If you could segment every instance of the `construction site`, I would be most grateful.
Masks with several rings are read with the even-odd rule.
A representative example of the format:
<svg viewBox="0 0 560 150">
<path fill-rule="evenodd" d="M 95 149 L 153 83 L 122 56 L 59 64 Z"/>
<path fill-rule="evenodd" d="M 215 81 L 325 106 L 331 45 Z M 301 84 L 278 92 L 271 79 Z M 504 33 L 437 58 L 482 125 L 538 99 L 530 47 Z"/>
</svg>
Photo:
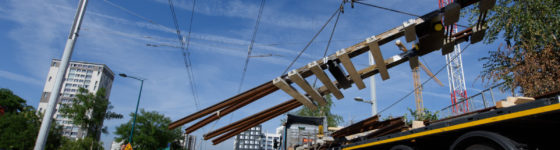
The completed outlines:
<svg viewBox="0 0 560 150">
<path fill-rule="evenodd" d="M 410 20 L 404 20 L 403 24 L 342 49 L 335 53 L 290 71 L 286 70 L 284 74 L 258 86 L 175 121 L 168 126 L 170 130 L 187 124 L 186 134 L 191 133 L 229 114 L 274 92 L 284 92 L 293 97 L 284 102 L 208 132 L 203 136 L 204 140 L 211 140 L 213 144 L 218 144 L 244 131 L 277 117 L 288 117 L 284 123 L 279 143 L 275 143 L 275 149 L 288 150 L 311 149 L 383 149 L 398 150 L 431 149 L 475 150 L 514 149 L 552 149 L 557 148 L 553 141 L 545 137 L 556 135 L 560 133 L 557 127 L 560 123 L 556 118 L 560 115 L 559 92 L 554 92 L 532 97 L 512 96 L 505 98 L 495 98 L 493 93 L 504 83 L 498 83 L 477 93 L 467 95 L 466 91 L 461 54 L 466 47 L 461 49 L 460 43 L 474 44 L 483 40 L 486 31 L 485 20 L 488 10 L 494 7 L 496 0 L 459 0 L 453 1 L 439 0 L 439 9 Z M 342 128 L 327 127 L 326 117 L 304 117 L 285 114 L 301 106 L 314 111 L 328 103 L 324 97 L 329 94 L 340 100 L 345 97 L 343 90 L 355 86 L 358 90 L 366 87 L 365 79 L 378 74 L 383 80 L 390 80 L 389 68 L 409 64 L 413 76 L 414 96 L 416 117 L 425 115 L 422 93 L 422 86 L 427 82 L 436 82 L 441 86 L 445 86 L 418 58 L 429 53 L 440 53 L 446 61 L 451 99 L 449 106 L 442 109 L 441 119 L 433 120 L 417 120 L 401 116 L 391 117 L 376 115 Z M 462 8 L 475 4 L 480 14 L 473 26 L 457 28 Z M 361 55 L 369 55 L 370 65 L 360 69 L 351 59 Z M 394 49 L 399 49 L 402 53 L 392 56 L 384 56 L 380 46 L 394 44 Z M 359 1 L 349 0 L 343 2 L 338 11 L 351 11 L 348 6 L 360 4 L 369 5 Z M 294 124 L 299 125 L 315 126 L 314 132 L 298 132 L 298 128 L 293 128 Z M 431 78 L 422 83 L 419 77 L 420 68 Z M 322 85 L 317 87 L 307 81 L 314 78 L 318 79 Z"/>
<path fill-rule="evenodd" d="M 303 150 L 516 150 L 554 150 L 560 148 L 555 137 L 560 134 L 560 43 L 560 2 L 552 0 L 515 1 L 509 0 L 459 0 L 397 1 L 337 0 L 327 1 L 273 1 L 213 0 L 198 2 L 194 0 L 94 1 L 88 6 L 88 0 L 77 2 L 0 2 L 0 20 L 4 20 L 0 43 L 13 51 L 4 51 L 0 75 L 0 149 L 104 149 L 119 150 L 146 149 L 164 149 Z M 67 25 L 71 28 L 69 37 L 58 35 Z M 79 35 L 84 39 L 81 45 L 75 43 Z M 84 15 L 87 7 L 91 7 L 91 15 Z M 80 51 L 72 58 L 75 45 Z M 70 18 L 74 19 L 73 25 L 67 23 Z M 62 52 L 62 58 L 52 56 Z M 62 39 L 66 41 L 66 45 L 59 44 Z M 25 99 L 37 105 L 28 105 Z"/>
</svg>

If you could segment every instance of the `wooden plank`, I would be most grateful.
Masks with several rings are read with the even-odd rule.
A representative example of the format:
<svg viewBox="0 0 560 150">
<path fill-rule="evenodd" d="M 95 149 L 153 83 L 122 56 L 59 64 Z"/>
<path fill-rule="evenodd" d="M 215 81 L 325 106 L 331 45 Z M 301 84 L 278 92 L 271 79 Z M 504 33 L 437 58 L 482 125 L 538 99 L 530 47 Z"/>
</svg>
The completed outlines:
<svg viewBox="0 0 560 150">
<path fill-rule="evenodd" d="M 285 80 L 280 77 L 273 79 L 273 84 L 282 90 L 307 107 L 312 110 L 316 110 L 317 108 L 317 107 L 307 96 L 303 95 L 300 93 L 294 88 L 288 84 Z"/>
<path fill-rule="evenodd" d="M 515 105 L 515 103 L 507 101 L 500 101 L 496 102 L 496 108 L 501 108 L 510 107 Z"/>
<path fill-rule="evenodd" d="M 408 22 L 404 22 L 403 24 L 405 37 L 406 42 L 411 42 L 415 40 L 416 40 L 416 29 L 415 31 L 416 21 L 414 19 L 410 19 Z"/>
<path fill-rule="evenodd" d="M 383 80 L 386 80 L 390 78 L 388 73 L 386 64 L 385 63 L 381 52 L 379 46 L 377 39 L 376 39 L 374 35 L 373 37 L 367 39 L 367 44 L 371 53 L 372 54 L 375 61 L 375 63 Z"/>
<path fill-rule="evenodd" d="M 509 102 L 516 104 L 521 104 L 535 101 L 535 98 L 529 97 L 508 97 L 505 99 Z"/>
<path fill-rule="evenodd" d="M 304 90 L 314 101 L 318 102 L 318 104 L 323 105 L 327 104 L 326 100 L 321 96 L 319 92 L 312 87 L 311 86 L 296 70 L 293 70 L 288 73 L 288 78 L 293 82 L 294 82 Z"/>
<path fill-rule="evenodd" d="M 341 92 L 329 78 L 324 72 L 318 64 L 316 61 L 312 62 L 307 65 L 316 77 L 320 80 L 330 93 L 331 93 L 339 100 L 343 98 L 344 98 L 344 96 Z"/>
<path fill-rule="evenodd" d="M 421 128 L 421 127 L 425 127 L 424 121 L 419 121 L 416 120 L 412 121 L 412 129 Z"/>
<path fill-rule="evenodd" d="M 349 75 L 352 81 L 353 80 L 356 85 L 360 90 L 365 88 L 365 85 L 362 79 L 356 70 L 354 66 L 354 65 L 350 59 L 346 50 L 345 49 L 341 49 L 343 50 L 337 51 L 337 56 L 341 62 L 344 66 L 344 67 L 349 74 Z"/>
</svg>

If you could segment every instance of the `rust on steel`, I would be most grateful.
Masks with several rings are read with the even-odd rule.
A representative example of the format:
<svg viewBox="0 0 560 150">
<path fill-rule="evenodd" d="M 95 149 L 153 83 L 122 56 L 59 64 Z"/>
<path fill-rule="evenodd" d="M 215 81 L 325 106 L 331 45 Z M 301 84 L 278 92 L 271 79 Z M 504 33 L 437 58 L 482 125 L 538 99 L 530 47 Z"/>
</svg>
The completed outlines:
<svg viewBox="0 0 560 150">
<path fill-rule="evenodd" d="M 299 103 L 296 103 L 280 110 L 279 110 L 272 115 L 266 116 L 266 117 L 256 121 L 257 122 L 252 122 L 244 126 L 241 126 L 241 128 L 238 128 L 224 135 L 213 140 L 212 141 L 214 145 L 218 144 L 250 128 L 257 125 L 267 121 L 277 116 L 285 113 L 289 111 L 298 107 L 302 106 L 302 104 L 298 102 Z"/>
<path fill-rule="evenodd" d="M 376 65 L 373 65 L 358 71 L 361 75 L 362 78 L 366 78 L 375 74 L 379 72 L 378 71 L 375 66 Z M 390 68 L 398 65 L 407 61 L 408 61 L 408 56 L 407 58 L 406 55 L 401 57 L 401 58 L 396 60 L 392 57 L 385 60 L 385 63 L 388 63 L 387 67 Z M 225 126 L 224 129 L 213 131 L 214 132 L 220 132 L 218 133 L 213 133 L 212 136 L 205 137 L 205 139 L 209 139 L 233 129 L 232 127 L 225 129 Z M 324 86 L 323 86 L 318 89 L 320 93 L 324 95 L 329 93 L 328 89 Z M 238 122 L 238 123 L 231 124 L 226 126 L 232 126 L 235 124 L 235 126 L 240 126 L 245 125 Z M 277 116 L 273 117 L 266 117 L 269 119 L 258 119 L 263 121 L 261 122 L 267 121 L 275 117 Z M 266 109 L 269 110 L 275 110 L 279 108 L 271 107 L 273 108 Z M 335 80 L 334 83 L 338 88 L 338 84 Z M 254 116 L 249 116 L 251 117 L 255 117 L 260 115 L 252 115 Z M 347 76 L 348 80 L 351 77 Z M 218 135 L 213 135 L 216 134 Z"/>
<path fill-rule="evenodd" d="M 277 105 L 273 107 L 262 111 L 251 116 L 245 118 L 223 127 L 210 132 L 204 135 L 204 140 L 207 140 L 221 134 L 225 133 L 225 132 L 241 126 L 248 123 L 253 122 L 257 120 L 263 116 L 266 116 L 272 114 L 277 111 L 288 106 L 288 105 L 298 103 L 295 99 L 290 100 Z"/>
<path fill-rule="evenodd" d="M 350 135 L 362 132 L 369 130 L 379 123 L 379 116 L 377 115 L 368 118 L 356 123 L 349 126 L 336 131 L 330 135 L 333 137 L 341 137 Z"/>
<path fill-rule="evenodd" d="M 176 121 L 172 123 L 168 126 L 169 129 L 173 129 L 200 118 L 207 115 L 215 112 L 222 109 L 235 103 L 259 92 L 266 89 L 278 89 L 272 84 L 271 80 L 270 82 L 265 83 L 256 87 L 252 89 L 239 94 L 231 98 L 216 104 L 204 109 L 185 117 Z"/>
<path fill-rule="evenodd" d="M 373 138 L 389 134 L 402 131 L 403 129 L 407 128 L 404 120 L 402 117 L 398 118 L 392 119 L 382 122 L 380 127 L 375 131 L 366 135 L 365 137 L 369 138 Z"/>
<path fill-rule="evenodd" d="M 222 116 L 224 116 L 242 107 L 246 106 L 246 105 L 255 101 L 275 91 L 277 89 L 273 88 L 268 88 L 253 95 L 242 101 L 226 108 L 219 111 L 219 113 L 215 113 L 212 115 L 204 119 L 189 127 L 185 130 L 186 134 L 189 134 L 213 121 L 217 120 L 218 119 Z"/>
<path fill-rule="evenodd" d="M 251 95 L 258 93 L 265 89 L 274 88 L 274 87 L 271 81 L 266 83 L 240 94 L 214 105 L 196 113 L 190 115 L 172 123 L 169 126 L 170 130 L 179 126 L 180 126 L 216 111 L 229 107 L 233 104 L 241 100 L 244 100 Z M 398 38 L 404 35 L 404 30 L 403 26 L 397 26 L 397 27 L 387 31 L 375 36 L 378 40 L 379 45 L 382 45 Z M 364 53 L 369 50 L 365 40 L 346 49 L 349 50 L 349 57 L 354 57 Z M 416 24 L 424 24 L 426 19 L 428 23 L 429 21 L 437 16 L 441 10 L 437 10 L 429 13 L 414 20 Z M 451 35 L 456 38 L 456 43 L 466 41 L 468 37 L 472 32 L 466 31 L 461 34 L 457 34 Z M 407 54 L 396 55 L 401 57 L 403 57 L 392 63 L 387 64 L 387 69 L 400 64 L 408 60 L 408 55 Z M 377 69 L 370 69 L 366 68 L 367 71 L 361 71 L 360 77 L 366 78 L 379 72 Z M 312 72 L 306 67 L 302 67 L 296 70 L 305 78 L 312 75 Z M 459 0 L 455 2 L 459 2 L 463 8 L 471 4 L 476 2 L 478 0 Z M 322 69 L 326 69 L 326 64 L 320 60 L 315 61 L 320 65 Z M 425 51 L 417 54 L 421 56 L 432 51 Z M 282 74 L 282 78 L 287 79 L 286 82 L 291 83 L 291 81 L 285 77 L 287 76 Z M 328 57 L 337 60 L 334 54 Z M 327 93 L 329 92 L 321 91 L 321 93 Z M 274 91 L 278 90 L 278 88 L 275 88 Z"/>
</svg>

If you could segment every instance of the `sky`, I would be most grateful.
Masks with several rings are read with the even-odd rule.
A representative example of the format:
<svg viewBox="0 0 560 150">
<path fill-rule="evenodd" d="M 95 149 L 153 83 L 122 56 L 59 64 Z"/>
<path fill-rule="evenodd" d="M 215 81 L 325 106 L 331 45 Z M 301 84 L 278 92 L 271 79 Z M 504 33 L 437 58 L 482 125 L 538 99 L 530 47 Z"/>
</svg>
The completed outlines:
<svg viewBox="0 0 560 150">
<path fill-rule="evenodd" d="M 259 0 L 213 0 L 197 1 L 192 25 L 190 55 L 198 98 L 198 106 L 194 101 L 180 49 L 164 45 L 180 46 L 167 0 L 97 0 L 89 2 L 71 60 L 105 64 L 117 74 L 122 73 L 147 79 L 144 84 L 140 108 L 151 111 L 157 111 L 174 120 L 178 119 L 219 102 L 237 94 L 248 48 L 260 5 Z M 29 105 L 37 108 L 52 59 L 60 59 L 77 6 L 78 0 L 6 0 L 0 2 L 0 73 L 0 88 L 7 88 L 26 100 Z M 253 50 L 253 55 L 274 54 L 270 57 L 254 57 L 250 59 L 242 92 L 278 77 L 306 44 L 339 6 L 341 0 L 311 0 L 305 1 L 287 0 L 283 1 L 266 1 Z M 397 26 L 414 17 L 356 4 L 353 9 L 347 3 L 338 23 L 329 49 L 328 55 Z M 115 136 L 115 127 L 130 120 L 129 114 L 134 111 L 139 87 L 138 81 L 116 76 L 112 87 L 110 99 L 116 113 L 126 114 L 123 119 L 104 121 L 110 133 L 102 135 L 101 139 L 108 150 Z M 407 64 L 389 69 L 390 79 L 383 82 L 379 76 L 375 75 L 378 106 L 378 110 L 384 109 L 413 90 L 412 74 Z M 481 42 L 471 45 L 462 54 L 467 93 L 477 93 L 486 87 L 479 78 L 484 62 L 478 59 L 488 55 L 487 51 L 499 48 L 500 40 L 487 46 Z M 367 89 L 359 90 L 354 86 L 343 91 L 344 99 L 334 101 L 333 113 L 341 115 L 344 119 L 342 126 L 362 120 L 372 115 L 369 104 L 353 101 L 354 96 L 370 99 L 370 85 L 366 82 Z M 291 99 L 287 94 L 277 91 L 195 132 L 197 136 Z M 425 83 L 423 91 L 424 106 L 430 110 L 440 110 L 451 103 L 446 69 L 435 75 L 446 85 L 442 87 L 432 81 Z M 376 1 L 371 0 L 365 2 L 420 15 L 438 9 L 437 0 L 426 0 L 408 1 L 404 0 Z M 290 69 L 296 69 L 322 57 L 333 26 L 332 21 Z M 188 33 L 192 4 L 192 0 L 173 0 L 181 34 Z M 385 116 L 399 116 L 408 112 L 406 108 L 414 108 L 414 96 L 410 95 L 380 115 Z M 445 58 L 438 50 L 420 58 L 435 73 L 445 65 Z M 233 149 L 233 141 L 230 139 L 218 145 L 212 145 L 210 141 L 203 141 L 198 145 L 203 149 Z M 380 48 L 386 59 L 400 52 L 391 41 Z M 272 133 L 280 124 L 281 116 L 263 123 L 263 130 Z M 352 59 L 358 70 L 368 66 L 367 56 L 363 55 Z M 465 25 L 470 23 L 462 17 L 459 23 Z M 421 72 L 421 80 L 425 81 L 429 77 Z M 150 48 L 147 44 L 163 46 Z M 414 4 L 402 7 L 403 2 Z M 310 83 L 314 78 L 307 78 Z"/>
</svg>

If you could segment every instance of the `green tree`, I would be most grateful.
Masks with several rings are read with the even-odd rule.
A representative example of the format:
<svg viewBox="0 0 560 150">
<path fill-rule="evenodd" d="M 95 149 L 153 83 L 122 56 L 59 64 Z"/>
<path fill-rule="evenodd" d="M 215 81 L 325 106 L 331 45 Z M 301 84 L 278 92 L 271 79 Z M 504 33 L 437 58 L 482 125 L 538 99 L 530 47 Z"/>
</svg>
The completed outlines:
<svg viewBox="0 0 560 150">
<path fill-rule="evenodd" d="M 61 150 L 85 150 L 89 149 L 102 150 L 104 149 L 102 145 L 102 142 L 99 142 L 94 139 L 90 137 L 86 137 L 82 139 L 72 140 L 68 140 L 64 141 L 63 145 L 58 149 Z M 93 142 L 93 146 L 92 144 Z"/>
<path fill-rule="evenodd" d="M 83 129 L 87 129 L 87 137 L 90 137 L 94 139 L 94 141 L 99 141 L 101 133 L 107 133 L 106 127 L 103 129 L 103 121 L 105 120 L 122 118 L 122 115 L 110 111 L 113 107 L 110 103 L 105 94 L 106 92 L 104 88 L 100 88 L 95 94 L 89 93 L 87 89 L 81 88 L 79 90 L 79 94 L 77 94 L 75 99 L 72 100 L 72 103 L 67 104 L 63 104 L 60 110 L 61 114 L 68 117 L 72 120 L 74 124 L 79 125 Z"/>
<path fill-rule="evenodd" d="M 322 106 L 318 106 L 318 109 L 314 110 L 312 110 L 306 107 L 303 107 L 296 111 L 294 114 L 301 116 L 321 117 L 325 116 L 327 117 L 328 127 L 335 127 L 339 125 L 339 124 L 343 122 L 343 117 L 339 115 L 331 113 L 331 107 L 335 105 L 333 104 L 332 99 L 330 93 L 329 95 L 325 95 L 324 97 L 327 102 L 327 104 Z"/>
<path fill-rule="evenodd" d="M 439 116 L 438 118 L 439 111 L 431 112 L 430 110 L 426 109 L 424 109 L 423 113 L 418 113 L 417 110 L 414 110 L 410 108 L 408 108 L 409 114 L 410 115 L 412 120 L 410 120 L 406 119 L 408 124 L 412 124 L 410 123 L 414 120 L 419 121 L 433 121 L 438 120 Z M 407 116 L 409 115 L 405 114 L 405 118 L 407 118 Z"/>
<path fill-rule="evenodd" d="M 14 94 L 13 93 L 11 90 L 3 88 L 1 88 L 0 91 L 0 108 L 1 106 L 4 110 L 4 111 L 8 113 L 11 112 L 11 113 L 24 111 L 28 106 L 25 104 L 26 102 L 25 100 Z"/>
<path fill-rule="evenodd" d="M 523 94 L 527 96 L 534 96 L 554 91 L 560 90 L 560 82 L 557 81 L 560 77 L 560 43 L 557 41 L 560 34 L 560 2 L 555 0 L 497 0 L 496 6 L 488 12 L 487 23 L 488 28 L 485 37 L 485 43 L 494 43 L 500 35 L 504 40 L 505 46 L 489 52 L 490 56 L 479 59 L 485 62 L 481 75 L 483 82 L 491 83 L 505 81 L 506 89 L 510 89 L 513 93 L 516 88 L 520 87 Z M 470 8 L 470 18 L 471 22 L 475 22 L 479 14 L 477 6 Z"/>
<path fill-rule="evenodd" d="M 33 149 L 37 135 L 38 134 L 41 122 L 41 115 L 38 115 L 33 107 L 27 105 L 25 100 L 14 94 L 9 89 L 0 89 L 0 104 L 7 110 L 5 114 L 0 117 L 0 149 Z M 53 122 L 49 131 L 47 142 L 46 149 L 57 149 L 65 139 L 62 135 L 62 127 Z"/>
<path fill-rule="evenodd" d="M 141 109 L 136 119 L 136 123 L 133 138 L 133 146 L 135 149 L 148 150 L 153 150 L 167 147 L 167 144 L 181 139 L 182 132 L 179 128 L 172 130 L 167 129 L 167 125 L 171 123 L 171 119 L 155 111 L 148 111 L 148 112 L 143 109 Z M 114 133 L 118 136 L 115 138 L 118 142 L 123 141 L 128 141 L 130 134 L 131 127 L 133 122 L 134 113 L 130 113 L 131 120 L 126 123 L 119 125 Z"/>
</svg>

